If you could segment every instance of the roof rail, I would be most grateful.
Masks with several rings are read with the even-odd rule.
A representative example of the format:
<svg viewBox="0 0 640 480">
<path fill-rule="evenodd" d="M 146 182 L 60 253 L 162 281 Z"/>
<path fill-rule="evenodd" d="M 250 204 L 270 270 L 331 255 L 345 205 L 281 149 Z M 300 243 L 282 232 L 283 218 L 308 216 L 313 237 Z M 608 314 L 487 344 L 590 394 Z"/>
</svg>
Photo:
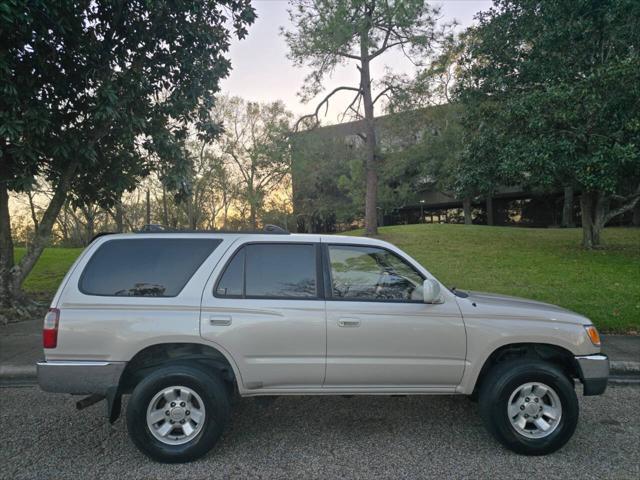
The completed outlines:
<svg viewBox="0 0 640 480">
<path fill-rule="evenodd" d="M 264 232 L 268 233 L 285 234 L 289 234 L 289 232 L 285 229 L 279 226 L 271 224 L 266 224 L 264 227 Z"/>
<path fill-rule="evenodd" d="M 195 234 L 199 233 L 204 234 L 218 233 L 223 234 L 279 234 L 288 235 L 291 233 L 280 226 L 269 224 L 265 225 L 263 230 L 201 230 L 177 229 L 167 228 L 161 225 L 155 224 L 149 224 L 134 233 L 142 233 L 146 234 L 151 233 L 155 234 L 170 233 L 191 233 Z"/>
<path fill-rule="evenodd" d="M 97 239 L 104 236 L 109 235 L 116 234 L 117 232 L 104 231 L 96 234 L 90 239 L 89 244 L 90 244 L 96 240 Z"/>
</svg>

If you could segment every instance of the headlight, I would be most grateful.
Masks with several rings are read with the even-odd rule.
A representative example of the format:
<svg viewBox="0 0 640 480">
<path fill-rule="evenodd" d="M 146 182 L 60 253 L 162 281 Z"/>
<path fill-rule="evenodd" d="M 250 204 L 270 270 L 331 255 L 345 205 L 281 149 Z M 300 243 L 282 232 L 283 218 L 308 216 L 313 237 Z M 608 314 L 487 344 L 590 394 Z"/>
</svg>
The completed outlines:
<svg viewBox="0 0 640 480">
<path fill-rule="evenodd" d="M 599 334 L 597 330 L 594 325 L 588 325 L 590 326 L 585 326 L 585 329 L 592 343 L 596 346 L 600 346 L 601 342 Z"/>
</svg>

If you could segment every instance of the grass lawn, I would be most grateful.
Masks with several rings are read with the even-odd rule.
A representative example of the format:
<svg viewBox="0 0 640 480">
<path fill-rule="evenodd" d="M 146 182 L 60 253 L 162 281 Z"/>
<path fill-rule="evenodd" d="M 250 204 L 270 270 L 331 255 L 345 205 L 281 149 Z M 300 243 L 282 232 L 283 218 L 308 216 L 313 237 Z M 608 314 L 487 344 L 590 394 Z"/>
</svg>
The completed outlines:
<svg viewBox="0 0 640 480">
<path fill-rule="evenodd" d="M 589 252 L 580 248 L 581 229 L 522 229 L 524 228 L 426 224 L 380 228 L 380 237 L 398 246 L 414 257 L 448 286 L 520 296 L 556 304 L 586 315 L 604 332 L 640 332 L 640 229 L 608 228 L 604 233 L 606 248 Z M 82 249 L 51 248 L 45 251 L 25 284 L 25 290 L 42 298 L 52 296 L 66 272 Z M 24 254 L 24 250 L 17 249 L 17 258 Z M 363 232 L 349 232 L 355 235 Z"/>
<path fill-rule="evenodd" d="M 580 248 L 581 229 L 530 229 L 506 227 L 422 224 L 381 228 L 379 237 L 398 246 L 415 258 L 447 286 L 519 296 L 556 304 L 587 316 L 604 332 L 640 332 L 640 229 L 622 228 L 607 228 L 604 233 L 605 249 L 589 251 Z M 363 234 L 357 231 L 353 235 Z"/>
<path fill-rule="evenodd" d="M 82 248 L 46 248 L 26 281 L 24 287 L 27 292 L 38 299 L 47 302 L 52 298 L 64 276 L 75 260 L 83 250 Z M 15 258 L 17 262 L 25 253 L 25 248 L 15 248 Z"/>
</svg>

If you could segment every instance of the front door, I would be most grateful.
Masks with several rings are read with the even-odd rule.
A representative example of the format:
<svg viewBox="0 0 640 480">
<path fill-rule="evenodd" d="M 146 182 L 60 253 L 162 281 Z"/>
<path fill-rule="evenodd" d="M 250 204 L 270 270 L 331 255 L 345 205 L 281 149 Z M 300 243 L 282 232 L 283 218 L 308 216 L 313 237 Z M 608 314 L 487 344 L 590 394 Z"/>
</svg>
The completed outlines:
<svg viewBox="0 0 640 480">
<path fill-rule="evenodd" d="M 466 335 L 460 311 L 454 299 L 447 296 L 444 302 L 439 304 L 425 304 L 422 300 L 423 275 L 406 260 L 386 249 L 359 245 L 335 245 L 327 245 L 325 252 L 325 266 L 329 277 L 327 297 L 327 366 L 324 387 L 397 388 L 431 387 L 445 390 L 457 386 L 463 374 L 466 351 Z"/>
<path fill-rule="evenodd" d="M 243 385 L 247 389 L 320 387 L 324 378 L 326 347 L 326 321 L 322 287 L 317 271 L 320 255 L 319 247 L 313 243 L 262 242 L 245 244 L 234 252 L 208 290 L 204 292 L 201 313 L 201 336 L 229 350 L 239 368 Z"/>
</svg>

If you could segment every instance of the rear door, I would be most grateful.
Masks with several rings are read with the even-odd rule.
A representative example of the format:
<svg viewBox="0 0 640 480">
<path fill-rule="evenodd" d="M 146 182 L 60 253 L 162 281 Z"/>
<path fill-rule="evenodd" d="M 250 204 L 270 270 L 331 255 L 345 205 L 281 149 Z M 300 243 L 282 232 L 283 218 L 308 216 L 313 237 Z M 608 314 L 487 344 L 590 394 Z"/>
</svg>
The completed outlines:
<svg viewBox="0 0 640 480">
<path fill-rule="evenodd" d="M 326 347 L 326 319 L 320 270 L 321 254 L 318 242 L 307 242 L 264 241 L 246 243 L 235 248 L 214 274 L 203 296 L 201 314 L 201 336 L 228 350 L 239 367 L 245 389 L 321 387 L 324 378 Z"/>
</svg>

